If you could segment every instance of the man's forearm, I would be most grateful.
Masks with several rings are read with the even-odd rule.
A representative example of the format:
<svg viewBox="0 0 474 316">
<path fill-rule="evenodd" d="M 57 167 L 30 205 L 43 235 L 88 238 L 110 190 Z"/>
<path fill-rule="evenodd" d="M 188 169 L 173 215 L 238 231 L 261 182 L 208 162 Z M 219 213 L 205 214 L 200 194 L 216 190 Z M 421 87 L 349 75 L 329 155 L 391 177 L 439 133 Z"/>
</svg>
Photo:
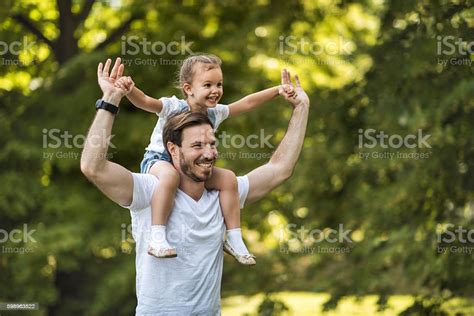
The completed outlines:
<svg viewBox="0 0 474 316">
<path fill-rule="evenodd" d="M 292 174 L 297 161 L 300 154 L 304 139 L 307 124 L 309 108 L 309 104 L 300 104 L 295 107 L 289 125 L 288 129 L 283 139 L 272 156 L 269 162 L 253 170 L 248 174 L 249 186 L 249 191 L 247 197 L 246 203 L 253 203 L 259 200 L 290 177 Z"/>
<path fill-rule="evenodd" d="M 111 136 L 111 132 L 115 116 L 115 115 L 103 109 L 99 109 L 91 126 L 86 139 L 81 159 L 81 170 L 87 175 L 91 176 L 103 168 L 107 160 L 106 157 Z M 106 102 L 118 105 L 121 97 L 114 95 L 104 95 L 102 99 Z"/>
<path fill-rule="evenodd" d="M 302 104 L 294 108 L 286 134 L 272 156 L 269 163 L 270 163 L 278 167 L 280 175 L 285 179 L 289 178 L 291 176 L 301 151 L 304 140 L 308 118 L 309 108 L 309 104 Z"/>
<path fill-rule="evenodd" d="M 253 203 L 259 200 L 290 177 L 291 177 L 302 148 L 307 125 L 309 109 L 309 98 L 301 86 L 298 76 L 295 76 L 296 88 L 293 95 L 290 95 L 285 92 L 283 94 L 286 100 L 291 103 L 294 108 L 289 124 L 288 128 L 282 140 L 273 154 L 269 162 L 255 169 L 248 173 L 249 189 L 247 195 L 246 203 Z M 284 69 L 281 77 L 282 85 L 292 86 L 290 74 Z"/>
<path fill-rule="evenodd" d="M 99 109 L 96 114 L 87 136 L 81 158 L 81 170 L 86 177 L 92 182 L 109 198 L 113 201 L 123 206 L 127 206 L 131 204 L 133 195 L 133 177 L 131 172 L 123 167 L 106 159 L 107 151 L 111 137 L 111 132 L 115 116 L 114 114 L 104 109 Z M 102 100 L 118 107 L 121 99 L 126 91 L 121 88 L 114 85 L 116 78 L 120 78 L 123 73 L 123 66 L 120 58 L 117 58 L 109 76 L 109 71 L 111 63 L 109 58 L 105 64 L 99 63 L 97 71 L 98 82 L 100 87 L 104 94 Z"/>
</svg>

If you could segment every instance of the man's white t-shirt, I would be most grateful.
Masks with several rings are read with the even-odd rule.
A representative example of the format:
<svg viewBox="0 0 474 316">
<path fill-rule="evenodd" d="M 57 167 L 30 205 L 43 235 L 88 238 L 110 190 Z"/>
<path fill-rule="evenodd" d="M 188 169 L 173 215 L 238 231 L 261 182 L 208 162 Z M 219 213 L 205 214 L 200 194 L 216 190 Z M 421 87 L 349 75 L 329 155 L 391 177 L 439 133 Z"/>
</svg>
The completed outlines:
<svg viewBox="0 0 474 316">
<path fill-rule="evenodd" d="M 159 186 L 159 181 L 154 175 L 133 173 L 134 186 L 132 203 L 129 207 L 132 221 L 132 234 L 136 244 L 136 291 L 138 302 L 135 315 L 174 315 L 178 316 L 189 315 L 220 315 L 220 293 L 223 263 L 223 242 L 225 227 L 219 201 L 219 191 L 205 189 L 200 200 L 196 201 L 182 191 L 178 189 L 167 227 L 167 238 L 170 244 L 177 248 L 178 258 L 158 259 L 148 254 L 147 249 L 151 225 L 151 212 L 150 205 L 151 197 L 155 187 Z M 240 206 L 243 207 L 249 190 L 248 176 L 237 177 Z"/>
<path fill-rule="evenodd" d="M 146 149 L 146 150 L 161 153 L 166 151 L 163 144 L 162 135 L 164 126 L 171 115 L 181 112 L 190 110 L 189 106 L 185 100 L 179 99 L 174 95 L 170 98 L 164 97 L 160 98 L 163 105 L 162 110 L 157 114 L 159 118 L 150 138 L 150 142 Z M 219 126 L 229 115 L 229 106 L 222 104 L 217 104 L 216 107 L 207 109 L 208 116 L 212 123 L 215 131 Z"/>
</svg>

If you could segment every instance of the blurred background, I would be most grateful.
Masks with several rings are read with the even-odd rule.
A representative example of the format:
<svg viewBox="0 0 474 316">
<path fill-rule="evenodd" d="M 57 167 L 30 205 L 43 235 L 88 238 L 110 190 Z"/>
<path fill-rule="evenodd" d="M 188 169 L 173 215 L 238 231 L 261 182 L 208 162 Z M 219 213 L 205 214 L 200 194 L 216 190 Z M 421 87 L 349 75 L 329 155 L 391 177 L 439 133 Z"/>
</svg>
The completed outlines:
<svg viewBox="0 0 474 316">
<path fill-rule="evenodd" d="M 174 82 L 182 60 L 193 53 L 204 52 L 218 55 L 223 60 L 224 94 L 221 102 L 228 104 L 248 94 L 279 84 L 281 68 L 298 74 L 312 104 L 303 150 L 293 177 L 258 204 L 246 206 L 242 213 L 243 235 L 259 263 L 253 268 L 242 267 L 226 254 L 222 287 L 223 315 L 474 315 L 474 134 L 472 128 L 474 121 L 474 1 L 332 0 L 182 1 L 108 0 L 3 0 L 0 16 L 0 302 L 33 303 L 33 311 L 9 311 L 0 303 L 0 314 L 63 315 L 132 315 L 135 307 L 135 251 L 128 212 L 108 200 L 80 173 L 79 162 L 84 138 L 95 114 L 94 103 L 101 96 L 96 77 L 97 64 L 107 58 L 122 57 L 126 74 L 132 77 L 139 88 L 154 97 L 181 95 Z M 284 135 L 293 108 L 279 96 L 258 110 L 224 122 L 219 131 L 220 165 L 242 175 L 265 162 Z M 125 98 L 113 129 L 109 158 L 137 173 L 157 116 L 135 108 Z"/>
</svg>

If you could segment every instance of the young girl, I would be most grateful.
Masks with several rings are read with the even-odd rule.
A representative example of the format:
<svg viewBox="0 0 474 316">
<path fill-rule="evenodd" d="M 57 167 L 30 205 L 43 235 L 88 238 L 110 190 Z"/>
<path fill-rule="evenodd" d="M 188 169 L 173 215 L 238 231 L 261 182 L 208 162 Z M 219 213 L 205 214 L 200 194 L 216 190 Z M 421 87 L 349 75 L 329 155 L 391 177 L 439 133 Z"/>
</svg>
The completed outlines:
<svg viewBox="0 0 474 316">
<path fill-rule="evenodd" d="M 171 246 L 166 239 L 166 226 L 172 207 L 175 194 L 180 182 L 179 174 L 174 168 L 164 146 L 162 139 L 163 128 L 168 117 L 178 112 L 187 110 L 204 112 L 209 116 L 215 130 L 227 118 L 252 110 L 280 94 L 285 93 L 291 96 L 294 91 L 288 91 L 286 86 L 284 93 L 281 87 L 273 87 L 247 96 L 227 106 L 218 103 L 223 94 L 223 78 L 220 59 L 213 55 L 193 55 L 184 60 L 179 72 L 179 82 L 184 98 L 180 100 L 176 97 L 155 99 L 146 95 L 136 87 L 130 77 L 122 77 L 116 82 L 116 86 L 128 91 L 127 98 L 137 107 L 157 114 L 159 118 L 152 135 L 141 165 L 141 172 L 153 174 L 160 179 L 160 187 L 153 193 L 151 206 L 152 210 L 152 226 L 148 253 L 158 258 L 177 257 L 176 248 Z M 227 238 L 224 244 L 224 250 L 234 256 L 239 263 L 246 265 L 256 265 L 255 258 L 247 249 L 242 239 L 240 224 L 240 210 L 236 176 L 232 171 L 221 168 L 214 167 L 211 178 L 205 183 L 207 189 L 213 189 L 220 190 L 220 203 L 226 227 Z"/>
</svg>

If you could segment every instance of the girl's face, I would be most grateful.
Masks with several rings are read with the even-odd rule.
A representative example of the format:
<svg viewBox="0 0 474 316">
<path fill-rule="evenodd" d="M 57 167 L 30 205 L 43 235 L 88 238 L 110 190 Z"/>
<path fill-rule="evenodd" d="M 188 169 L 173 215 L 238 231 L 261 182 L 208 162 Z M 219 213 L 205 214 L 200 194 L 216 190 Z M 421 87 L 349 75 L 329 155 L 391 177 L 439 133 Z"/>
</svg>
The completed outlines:
<svg viewBox="0 0 474 316">
<path fill-rule="evenodd" d="M 211 69 L 207 69 L 207 66 L 200 64 L 195 65 L 196 69 L 191 83 L 185 83 L 184 87 L 183 87 L 188 97 L 188 102 L 192 105 L 208 108 L 212 108 L 217 105 L 223 94 L 223 75 L 220 67 L 216 67 Z"/>
</svg>

